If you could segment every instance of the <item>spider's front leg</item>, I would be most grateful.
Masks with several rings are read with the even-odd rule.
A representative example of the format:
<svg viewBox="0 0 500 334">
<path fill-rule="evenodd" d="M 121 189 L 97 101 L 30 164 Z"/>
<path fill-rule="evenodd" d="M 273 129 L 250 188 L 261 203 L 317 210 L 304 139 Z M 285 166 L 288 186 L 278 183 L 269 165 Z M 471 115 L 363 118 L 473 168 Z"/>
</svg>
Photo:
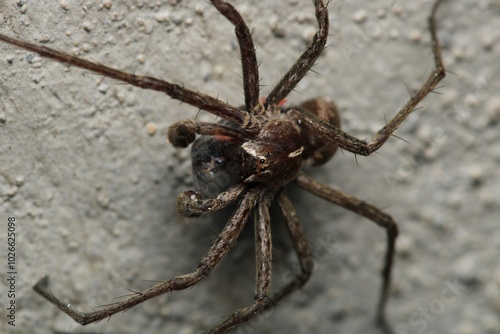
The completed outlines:
<svg viewBox="0 0 500 334">
<path fill-rule="evenodd" d="M 428 94 L 434 90 L 437 85 L 445 76 L 445 68 L 442 59 L 440 45 L 437 35 L 436 28 L 436 18 L 437 9 L 443 0 L 437 0 L 434 5 L 429 20 L 429 25 L 432 41 L 432 47 L 434 56 L 435 68 L 428 79 L 416 93 L 410 99 L 402 109 L 397 113 L 395 117 L 376 133 L 372 140 L 368 142 L 358 139 L 346 133 L 335 126 L 304 110 L 299 108 L 291 111 L 295 117 L 300 118 L 317 131 L 340 147 L 356 154 L 367 156 L 379 149 L 392 135 L 397 128 L 415 108 Z"/>
<path fill-rule="evenodd" d="M 109 305 L 98 311 L 85 313 L 76 311 L 69 305 L 54 296 L 48 289 L 48 281 L 47 277 L 42 278 L 34 287 L 34 290 L 58 307 L 62 311 L 70 316 L 77 322 L 83 325 L 100 321 L 122 311 L 125 311 L 145 301 L 168 292 L 182 290 L 194 285 L 209 275 L 227 253 L 236 240 L 243 228 L 253 208 L 260 198 L 262 190 L 256 187 L 251 189 L 244 195 L 235 211 L 222 231 L 198 266 L 195 271 L 185 275 L 175 277 L 141 292 L 137 292 L 131 297 L 119 302 Z"/>
<path fill-rule="evenodd" d="M 245 128 L 251 129 L 255 121 L 253 117 L 247 112 L 228 104 L 216 98 L 188 89 L 181 85 L 152 77 L 132 74 L 97 63 L 82 59 L 54 49 L 19 40 L 2 34 L 0 34 L 0 40 L 7 43 L 18 46 L 24 49 L 38 53 L 40 56 L 48 58 L 67 64 L 85 69 L 141 88 L 159 91 L 167 94 L 172 98 L 209 112 L 215 115 Z"/>
</svg>

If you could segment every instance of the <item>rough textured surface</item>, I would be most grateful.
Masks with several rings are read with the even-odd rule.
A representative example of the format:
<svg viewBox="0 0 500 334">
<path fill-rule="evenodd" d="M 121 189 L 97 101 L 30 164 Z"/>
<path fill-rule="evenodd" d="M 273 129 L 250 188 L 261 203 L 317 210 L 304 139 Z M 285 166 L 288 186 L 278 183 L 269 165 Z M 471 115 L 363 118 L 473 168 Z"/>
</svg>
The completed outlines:
<svg viewBox="0 0 500 334">
<path fill-rule="evenodd" d="M 0 280 L 1 333 L 91 332 L 96 333 L 200 333 L 253 299 L 254 269 L 252 228 L 247 229 L 226 260 L 209 279 L 188 290 L 161 297 L 100 323 L 82 328 L 30 289 L 42 275 L 50 274 L 52 291 L 82 311 L 113 302 L 114 298 L 150 286 L 149 280 L 161 280 L 193 270 L 228 215 L 182 223 L 176 216 L 173 204 L 178 191 L 192 187 L 187 150 L 178 152 L 166 143 L 165 131 L 176 119 L 196 117 L 198 111 L 155 92 L 144 91 L 44 59 L 0 42 L 0 243 L 4 245 L 7 216 L 17 218 L 18 247 L 17 316 L 15 329 L 5 323 L 6 280 Z M 382 207 L 399 222 L 401 231 L 388 315 L 397 333 L 497 333 L 500 326 L 500 230 L 498 226 L 500 187 L 499 163 L 500 77 L 500 8 L 497 1 L 446 1 L 438 17 L 445 64 L 451 72 L 439 92 L 426 99 L 419 110 L 395 132 L 410 143 L 393 138 L 379 152 L 368 158 L 339 153 L 330 163 L 309 173 L 323 182 Z M 205 1 L 9 1 L 0 2 L 0 32 L 52 47 L 131 72 L 153 75 L 226 99 L 235 106 L 243 103 L 237 46 L 232 27 Z M 380 1 L 331 1 L 331 45 L 288 100 L 292 104 L 313 96 L 327 96 L 338 102 L 346 131 L 367 139 L 407 101 L 409 90 L 417 89 L 433 69 L 426 22 L 430 1 Z M 368 221 L 295 188 L 289 188 L 317 260 L 315 273 L 307 286 L 259 320 L 239 328 L 235 333 L 378 333 L 372 322 L 379 287 L 385 232 Z M 253 31 L 261 72 L 263 97 L 305 47 L 307 39 L 316 29 L 312 4 L 307 0 L 234 2 Z M 274 225 L 274 289 L 298 266 L 285 230 L 278 221 Z M 4 273 L 6 250 L 2 247 L 0 258 Z M 213 117 L 200 112 L 199 118 L 213 121 Z"/>
</svg>

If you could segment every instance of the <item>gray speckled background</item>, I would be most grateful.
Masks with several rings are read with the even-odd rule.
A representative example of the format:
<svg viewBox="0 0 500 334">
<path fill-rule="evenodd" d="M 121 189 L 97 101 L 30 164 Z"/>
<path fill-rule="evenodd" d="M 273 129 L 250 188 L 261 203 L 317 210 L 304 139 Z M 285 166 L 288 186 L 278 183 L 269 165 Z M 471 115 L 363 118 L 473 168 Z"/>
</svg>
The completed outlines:
<svg viewBox="0 0 500 334">
<path fill-rule="evenodd" d="M 193 270 L 228 215 L 182 223 L 173 208 L 177 192 L 192 187 L 187 150 L 178 152 L 166 143 L 165 129 L 176 120 L 195 117 L 198 111 L 156 92 L 144 91 L 74 68 L 64 66 L 0 42 L 0 118 L 6 123 L 0 123 L 0 244 L 5 244 L 7 216 L 17 217 L 18 270 L 16 328 L 5 323 L 6 279 L 0 280 L 1 333 L 91 332 L 96 333 L 199 333 L 253 300 L 254 280 L 253 240 L 251 224 L 215 274 L 191 289 L 155 299 L 93 326 L 81 327 L 30 289 L 41 276 L 50 274 L 52 291 L 81 310 L 112 302 L 115 297 L 150 286 L 149 280 L 161 280 Z M 499 333 L 500 321 L 500 232 L 498 228 L 500 189 L 500 62 L 500 3 L 496 0 L 447 1 L 439 14 L 439 31 L 443 44 L 443 59 L 450 72 L 438 94 L 432 94 L 395 133 L 411 143 L 392 138 L 379 152 L 367 158 L 338 154 L 331 162 L 309 173 L 323 182 L 382 207 L 399 222 L 401 233 L 388 314 L 397 333 Z M 241 105 L 242 91 L 234 29 L 205 1 L 145 0 L 123 1 L 6 1 L 0 3 L 0 31 L 138 74 L 154 75 Z M 339 103 L 344 129 L 358 137 L 369 138 L 409 99 L 405 85 L 416 90 L 432 71 L 432 59 L 426 23 L 431 1 L 331 1 L 330 6 L 331 29 L 330 46 L 319 59 L 314 69 L 287 99 L 292 104 L 313 96 L 327 96 Z M 290 191 L 316 256 L 316 271 L 308 284 L 259 321 L 239 328 L 235 333 L 378 333 L 372 322 L 378 293 L 385 233 L 370 222 L 293 187 Z M 253 31 L 261 72 L 263 97 L 295 60 L 316 28 L 312 4 L 307 0 L 282 1 L 233 1 Z M 285 229 L 279 222 L 273 224 L 275 289 L 297 264 Z M 5 273 L 6 251 L 2 246 L 0 269 Z M 214 120 L 202 112 L 197 119 Z"/>
</svg>

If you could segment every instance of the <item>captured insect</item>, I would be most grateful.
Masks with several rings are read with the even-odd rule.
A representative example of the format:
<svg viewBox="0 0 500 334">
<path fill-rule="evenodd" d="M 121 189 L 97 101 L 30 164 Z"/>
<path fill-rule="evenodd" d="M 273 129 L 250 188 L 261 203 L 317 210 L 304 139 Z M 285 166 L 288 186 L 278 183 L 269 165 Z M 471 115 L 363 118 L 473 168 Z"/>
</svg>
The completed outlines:
<svg viewBox="0 0 500 334">
<path fill-rule="evenodd" d="M 211 0 L 211 4 L 234 26 L 241 56 L 244 97 L 244 106 L 236 107 L 221 100 L 158 78 L 127 73 L 101 64 L 89 61 L 52 49 L 0 35 L 0 40 L 37 53 L 42 56 L 75 66 L 142 88 L 162 92 L 177 100 L 219 117 L 222 121 L 215 123 L 187 120 L 173 124 L 168 131 L 168 140 L 174 147 L 183 148 L 190 146 L 196 189 L 180 193 L 176 202 L 177 212 L 186 217 L 197 217 L 215 212 L 235 202 L 239 203 L 227 223 L 194 271 L 162 282 L 142 292 L 133 293 L 131 297 L 91 312 L 81 312 L 64 303 L 49 291 L 47 276 L 33 287 L 40 294 L 82 325 L 97 322 L 160 295 L 194 286 L 211 274 L 236 241 L 247 221 L 253 218 L 256 248 L 256 281 L 255 298 L 252 304 L 235 312 L 211 329 L 207 333 L 223 333 L 261 314 L 304 285 L 312 275 L 313 259 L 304 231 L 286 191 L 286 186 L 292 182 L 322 198 L 367 218 L 386 230 L 387 240 L 379 299 L 376 311 L 376 322 L 386 332 L 392 331 L 385 314 L 389 294 L 398 228 L 392 217 L 368 203 L 322 184 L 302 172 L 302 165 L 319 166 L 330 160 L 338 148 L 366 156 L 378 150 L 393 134 L 397 128 L 424 98 L 432 91 L 446 75 L 436 30 L 436 13 L 441 1 L 435 1 L 429 20 L 435 68 L 427 80 L 394 117 L 367 142 L 354 137 L 340 129 L 340 118 L 336 105 L 328 99 L 320 97 L 307 100 L 297 105 L 287 106 L 284 100 L 309 71 L 325 48 L 329 32 L 329 18 L 327 4 L 321 0 L 312 0 L 318 28 L 307 48 L 265 98 L 260 97 L 258 62 L 250 30 L 237 10 L 227 1 Z M 296 252 L 301 271 L 279 289 L 279 293 L 271 294 L 271 276 L 272 252 L 270 207 L 274 202 L 278 206 Z M 225 187 L 216 191 L 211 186 L 221 175 L 227 180 Z"/>
</svg>

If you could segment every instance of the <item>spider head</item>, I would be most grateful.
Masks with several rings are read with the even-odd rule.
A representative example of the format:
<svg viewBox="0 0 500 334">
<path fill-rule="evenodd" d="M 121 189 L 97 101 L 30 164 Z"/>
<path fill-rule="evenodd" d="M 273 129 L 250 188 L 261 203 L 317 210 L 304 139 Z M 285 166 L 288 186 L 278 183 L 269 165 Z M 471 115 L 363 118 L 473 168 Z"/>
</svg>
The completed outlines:
<svg viewBox="0 0 500 334">
<path fill-rule="evenodd" d="M 245 182 L 257 182 L 276 187 L 285 185 L 293 180 L 301 168 L 303 148 L 299 131 L 292 121 L 285 119 L 272 119 L 265 124 L 262 129 L 256 137 L 242 144 L 243 164 L 243 170 L 245 177 Z"/>
</svg>

